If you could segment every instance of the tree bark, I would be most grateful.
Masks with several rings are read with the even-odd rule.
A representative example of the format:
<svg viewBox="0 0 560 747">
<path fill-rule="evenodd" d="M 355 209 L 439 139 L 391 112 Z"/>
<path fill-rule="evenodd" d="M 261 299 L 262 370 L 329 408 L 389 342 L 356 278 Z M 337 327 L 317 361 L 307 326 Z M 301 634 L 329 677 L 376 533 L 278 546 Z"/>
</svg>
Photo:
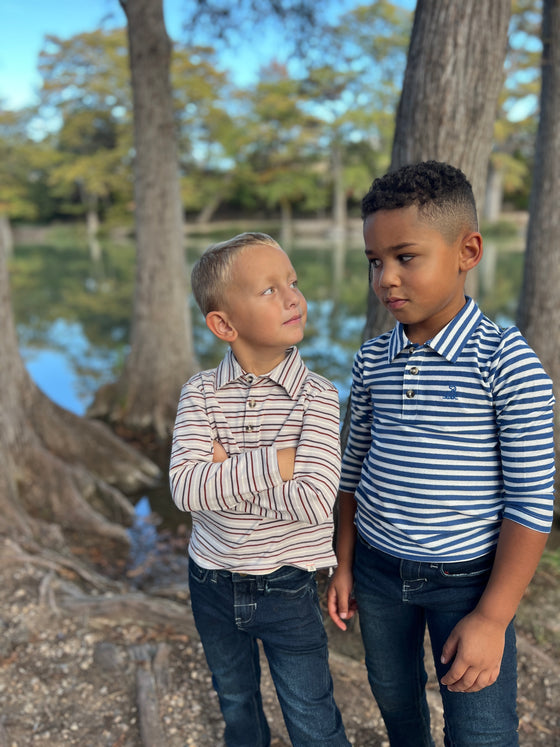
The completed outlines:
<svg viewBox="0 0 560 747">
<path fill-rule="evenodd" d="M 193 347 L 183 234 L 177 143 L 169 73 L 171 46 L 164 24 L 162 0 L 120 0 L 127 19 L 134 116 L 135 167 L 135 216 L 137 251 L 137 267 L 130 350 L 122 375 L 116 383 L 100 391 L 88 414 L 105 418 L 134 432 L 154 432 L 159 439 L 166 440 L 172 432 L 181 385 L 197 368 Z"/>
<path fill-rule="evenodd" d="M 347 203 L 346 192 L 344 184 L 344 177 L 341 147 L 339 142 L 333 143 L 331 156 L 333 189 L 333 229 L 332 234 L 335 239 L 343 239 L 346 233 L 347 221 Z"/>
<path fill-rule="evenodd" d="M 0 245 L 2 246 L 7 257 L 11 256 L 13 252 L 13 233 L 8 215 L 0 213 Z"/>
<path fill-rule="evenodd" d="M 432 159 L 447 162 L 463 170 L 471 182 L 478 206 L 482 211 L 488 163 L 492 145 L 493 127 L 499 94 L 503 84 L 508 25 L 511 11 L 511 0 L 418 0 L 415 13 L 402 92 L 397 114 L 391 168 L 396 169 L 405 164 Z M 394 318 L 384 309 L 373 309 L 379 302 L 370 294 L 365 338 L 371 337 L 393 326 Z"/>
<path fill-rule="evenodd" d="M 491 222 L 497 222 L 500 218 L 503 202 L 503 172 L 500 168 L 493 166 L 490 161 L 489 165 L 483 214 L 486 221 Z"/>
<path fill-rule="evenodd" d="M 542 63 L 542 85 L 540 101 L 540 116 L 537 134 L 524 269 L 524 273 L 517 320 L 518 325 L 541 360 L 549 376 L 553 379 L 556 402 L 560 402 L 560 307 L 558 300 L 560 285 L 560 213 L 558 209 L 560 198 L 560 130 L 558 123 L 560 116 L 560 0 L 544 0 L 542 35 L 543 42 Z M 560 456 L 560 424 L 556 417 L 555 436 L 557 464 Z"/>
<path fill-rule="evenodd" d="M 291 250 L 293 242 L 293 221 L 292 206 L 289 200 L 285 198 L 280 200 L 281 214 L 281 242 L 284 249 L 289 252 Z"/>
<path fill-rule="evenodd" d="M 66 538 L 78 536 L 81 547 L 106 540 L 119 551 L 127 550 L 129 542 L 123 524 L 131 524 L 134 508 L 121 491 L 132 493 L 153 484 L 159 473 L 157 467 L 119 439 L 103 424 L 83 419 L 59 407 L 45 396 L 31 380 L 20 355 L 11 307 L 5 251 L 0 243 L 0 384 L 0 533 L 15 536 L 35 537 L 42 545 L 64 545 Z"/>
</svg>

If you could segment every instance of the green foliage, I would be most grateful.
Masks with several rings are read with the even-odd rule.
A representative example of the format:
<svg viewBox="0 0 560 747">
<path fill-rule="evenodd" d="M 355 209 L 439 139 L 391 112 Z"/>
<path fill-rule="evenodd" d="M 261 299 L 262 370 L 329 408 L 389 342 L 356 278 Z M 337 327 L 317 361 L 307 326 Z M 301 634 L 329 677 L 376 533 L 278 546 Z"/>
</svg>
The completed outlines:
<svg viewBox="0 0 560 747">
<path fill-rule="evenodd" d="M 516 224 L 510 221 L 504 219 L 496 222 L 488 223 L 482 223 L 481 230 L 482 233 L 485 238 L 500 239 L 505 239 L 517 237 L 519 236 L 519 230 Z"/>
<path fill-rule="evenodd" d="M 560 547 L 554 550 L 545 550 L 542 557 L 541 562 L 541 567 L 547 567 L 553 569 L 556 573 L 560 573 Z"/>
<path fill-rule="evenodd" d="M 43 80 L 41 91 L 41 108 L 44 114 L 55 113 L 60 120 L 60 125 L 52 137 L 56 150 L 56 158 L 49 172 L 48 186 L 59 200 L 63 212 L 74 215 L 90 212 L 98 213 L 102 204 L 110 204 L 116 196 L 129 203 L 132 199 L 132 187 L 130 154 L 132 147 L 131 99 L 125 29 L 112 29 L 80 34 L 65 40 L 52 36 L 47 37 L 39 58 L 39 67 Z"/>
<path fill-rule="evenodd" d="M 34 198 L 34 186 L 40 178 L 40 173 L 37 169 L 40 159 L 40 146 L 33 142 L 28 136 L 26 130 L 31 115 L 31 111 L 13 112 L 0 110 L 0 213 L 11 219 L 33 219 L 40 213 Z"/>
<path fill-rule="evenodd" d="M 253 0 L 234 5 L 219 1 L 185 7 L 185 18 L 191 18 L 190 37 L 173 46 L 171 73 L 179 147 L 183 205 L 189 216 L 206 213 L 206 220 L 221 203 L 231 210 L 276 212 L 282 206 L 303 213 L 329 213 L 335 192 L 344 193 L 353 212 L 372 180 L 389 166 L 396 107 L 399 99 L 413 15 L 396 0 L 376 0 L 362 4 L 348 2 L 335 6 L 280 2 L 269 4 L 270 14 L 265 17 Z M 47 35 L 38 60 L 42 82 L 39 112 L 0 112 L 0 209 L 14 219 L 45 220 L 62 215 L 76 216 L 94 213 L 110 221 L 130 221 L 133 208 L 133 165 L 132 108 L 126 30 L 118 28 L 81 33 L 67 39 Z M 504 195 L 516 207 L 527 207 L 536 124 L 536 104 L 540 78 L 540 0 L 514 0 L 505 83 L 495 130 L 493 165 L 503 176 Z M 224 50 L 231 54 L 250 39 L 256 57 L 274 27 L 278 56 L 261 69 L 257 80 L 242 85 L 233 83 L 232 71 L 224 68 Z M 307 28 L 305 43 L 294 44 L 294 29 Z M 212 20 L 205 33 L 204 20 Z"/>
<path fill-rule="evenodd" d="M 491 157 L 493 167 L 503 175 L 504 197 L 518 209 L 527 209 L 531 184 L 532 161 L 538 118 L 538 100 L 540 89 L 540 70 L 542 46 L 540 36 L 542 0 L 513 0 L 505 68 L 505 80 L 499 103 L 499 108 L 494 127 L 494 151 Z"/>
</svg>

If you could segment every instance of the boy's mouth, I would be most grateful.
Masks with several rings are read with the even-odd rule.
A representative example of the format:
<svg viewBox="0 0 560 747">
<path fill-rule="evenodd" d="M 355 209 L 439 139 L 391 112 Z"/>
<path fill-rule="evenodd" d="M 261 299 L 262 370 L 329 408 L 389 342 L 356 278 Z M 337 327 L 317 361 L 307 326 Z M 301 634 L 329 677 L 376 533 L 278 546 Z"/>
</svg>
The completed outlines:
<svg viewBox="0 0 560 747">
<path fill-rule="evenodd" d="M 398 298 L 394 297 L 390 297 L 385 299 L 385 304 L 389 309 L 393 311 L 401 309 L 407 302 L 406 299 Z"/>
<path fill-rule="evenodd" d="M 302 318 L 302 314 L 297 314 L 292 317 L 285 322 L 283 323 L 286 325 L 294 324 L 300 322 Z"/>
</svg>

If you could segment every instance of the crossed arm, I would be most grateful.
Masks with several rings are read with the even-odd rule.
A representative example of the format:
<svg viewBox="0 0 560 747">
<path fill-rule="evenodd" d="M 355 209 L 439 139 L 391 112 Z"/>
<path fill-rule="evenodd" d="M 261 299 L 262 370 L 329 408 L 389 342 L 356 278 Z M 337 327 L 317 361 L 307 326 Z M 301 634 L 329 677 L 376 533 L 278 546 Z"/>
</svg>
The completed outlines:
<svg viewBox="0 0 560 747">
<path fill-rule="evenodd" d="M 170 467 L 170 481 L 173 500 L 182 511 L 236 511 L 276 520 L 301 521 L 314 526 L 330 519 L 340 472 L 340 462 L 338 394 L 334 388 L 310 392 L 303 406 L 294 406 L 290 417 L 281 422 L 277 434 L 268 434 L 262 445 L 248 449 L 238 446 L 230 430 L 213 427 L 205 399 L 196 387 L 187 385 L 183 388 L 176 421 Z"/>
<path fill-rule="evenodd" d="M 287 481 L 293 478 L 296 453 L 296 448 L 291 447 L 277 450 L 277 456 L 279 471 L 283 481 Z M 212 461 L 215 463 L 223 463 L 228 457 L 227 453 L 219 441 L 213 441 L 213 457 Z"/>
</svg>

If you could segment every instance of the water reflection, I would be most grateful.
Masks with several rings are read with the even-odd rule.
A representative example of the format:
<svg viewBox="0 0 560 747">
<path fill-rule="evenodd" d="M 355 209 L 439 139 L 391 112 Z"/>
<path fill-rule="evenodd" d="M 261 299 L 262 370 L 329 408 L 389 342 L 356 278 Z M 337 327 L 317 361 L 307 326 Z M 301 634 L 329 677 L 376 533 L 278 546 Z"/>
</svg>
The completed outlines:
<svg viewBox="0 0 560 747">
<path fill-rule="evenodd" d="M 66 241 L 33 246 L 17 246 L 10 264 L 12 297 L 22 355 L 33 378 L 51 399 L 78 414 L 83 414 L 100 385 L 116 378 L 126 356 L 133 291 L 135 255 L 132 243 L 105 243 L 93 257 L 87 247 Z M 348 397 L 353 356 L 360 344 L 364 324 L 367 294 L 367 267 L 361 243 L 328 242 L 322 238 L 295 244 L 290 248 L 291 259 L 298 273 L 300 286 L 308 301 L 308 322 L 305 339 L 299 347 L 309 367 L 333 381 L 339 391 L 343 414 Z M 504 326 L 513 324 L 522 275 L 521 241 L 504 242 L 486 242 L 486 256 L 480 272 L 480 304 L 484 312 Z M 210 333 L 193 301 L 192 310 L 193 333 L 196 353 L 203 367 L 214 367 L 224 354 L 223 344 Z M 177 511 L 171 502 L 167 484 L 140 503 L 138 511 L 155 510 L 163 517 L 163 524 L 176 526 L 185 520 L 185 515 Z M 186 258 L 190 266 L 214 237 L 190 242 Z"/>
<path fill-rule="evenodd" d="M 134 248 L 132 244 L 106 244 L 95 261 L 86 247 L 78 248 L 54 244 L 17 247 L 10 266 L 13 304 L 22 355 L 35 381 L 56 402 L 80 415 L 84 413 L 98 387 L 116 377 L 126 356 L 134 280 Z M 310 246 L 294 245 L 293 261 L 298 273 L 300 285 L 309 303 L 309 319 L 302 353 L 309 366 L 334 381 L 343 399 L 347 397 L 351 359 L 360 342 L 367 290 L 364 284 L 364 260 L 361 246 L 339 249 L 322 241 Z M 193 334 L 197 355 L 203 367 L 215 366 L 224 354 L 223 344 L 209 332 L 199 311 L 192 302 Z M 206 238 L 189 249 L 187 257 L 190 266 L 209 243 Z"/>
</svg>

